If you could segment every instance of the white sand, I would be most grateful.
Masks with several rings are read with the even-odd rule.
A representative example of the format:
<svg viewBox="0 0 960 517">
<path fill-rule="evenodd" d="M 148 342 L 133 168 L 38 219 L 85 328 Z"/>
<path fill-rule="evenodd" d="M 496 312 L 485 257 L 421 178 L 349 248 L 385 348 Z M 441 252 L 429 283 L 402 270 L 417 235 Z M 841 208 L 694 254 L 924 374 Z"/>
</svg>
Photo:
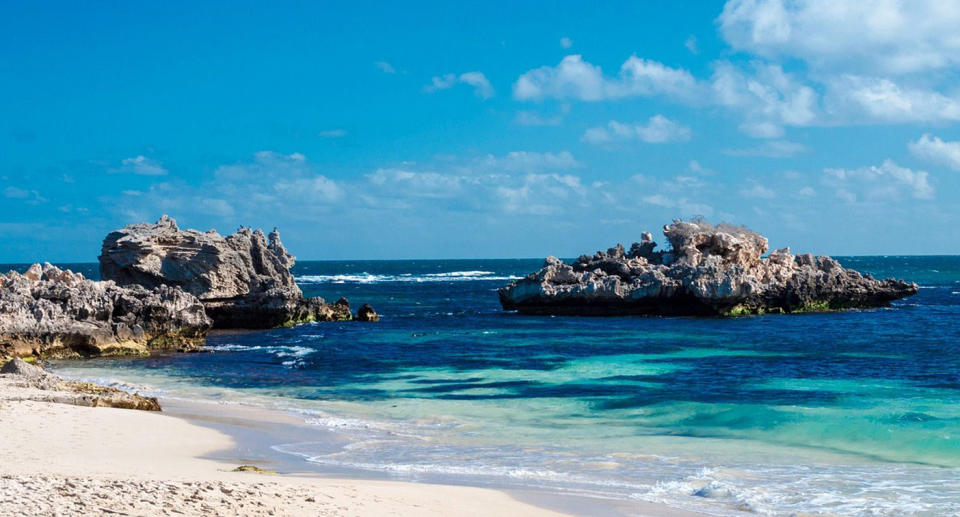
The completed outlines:
<svg viewBox="0 0 960 517">
<path fill-rule="evenodd" d="M 50 392 L 22 387 L 9 375 L 0 375 L 0 515 L 57 515 L 68 516 L 103 515 L 207 515 L 230 516 L 287 515 L 390 516 L 554 516 L 565 514 L 519 501 L 506 492 L 491 489 L 406 482 L 231 472 L 238 464 L 208 458 L 243 458 L 234 439 L 225 433 L 161 413 L 99 407 L 85 407 L 35 400 L 50 397 Z M 537 502 L 577 514 L 601 515 L 611 513 L 611 507 L 541 495 Z M 624 509 L 628 515 L 688 516 L 693 514 L 658 505 L 637 502 Z M 231 413 L 212 403 L 204 413 L 209 421 L 227 421 L 240 415 L 248 420 L 255 411 Z"/>
<path fill-rule="evenodd" d="M 339 480 L 228 472 L 237 466 L 204 459 L 205 455 L 235 446 L 230 436 L 159 413 L 19 400 L 27 392 L 0 385 L 0 515 L 80 515 L 103 514 L 132 515 L 443 515 L 447 516 L 514 515 L 547 516 L 560 514 L 517 501 L 504 492 L 486 489 L 383 481 Z"/>
</svg>

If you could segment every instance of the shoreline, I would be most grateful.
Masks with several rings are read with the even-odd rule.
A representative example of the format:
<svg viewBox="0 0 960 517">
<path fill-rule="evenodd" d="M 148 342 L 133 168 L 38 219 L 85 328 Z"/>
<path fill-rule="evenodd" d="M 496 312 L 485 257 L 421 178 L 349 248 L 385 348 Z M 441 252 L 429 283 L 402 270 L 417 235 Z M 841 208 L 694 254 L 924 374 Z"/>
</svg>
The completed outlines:
<svg viewBox="0 0 960 517">
<path fill-rule="evenodd" d="M 552 517 L 562 515 L 643 515 L 677 517 L 700 515 L 653 503 L 609 501 L 537 490 L 481 487 L 455 483 L 424 483 L 350 471 L 332 471 L 269 448 L 286 440 L 335 440 L 335 433 L 305 424 L 288 412 L 243 405 L 227 405 L 211 401 L 160 400 L 165 412 L 158 413 L 114 408 L 96 408 L 29 400 L 29 389 L 13 389 L 6 383 L 0 386 L 0 416 L 6 437 L 0 444 L 0 515 L 59 512 L 63 515 L 118 512 L 139 515 L 193 514 L 244 515 L 521 515 Z M 239 465 L 254 465 L 279 475 L 232 472 Z"/>
</svg>

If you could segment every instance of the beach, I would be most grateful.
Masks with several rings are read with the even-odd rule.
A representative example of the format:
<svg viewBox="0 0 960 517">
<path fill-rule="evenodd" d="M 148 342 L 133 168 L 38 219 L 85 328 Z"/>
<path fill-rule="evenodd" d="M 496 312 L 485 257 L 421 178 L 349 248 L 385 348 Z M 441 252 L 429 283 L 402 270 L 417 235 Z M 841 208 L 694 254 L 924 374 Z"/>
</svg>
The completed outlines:
<svg viewBox="0 0 960 517">
<path fill-rule="evenodd" d="M 205 403 L 179 404 L 177 412 L 203 419 L 205 426 L 162 413 L 102 407 L 83 407 L 69 404 L 31 400 L 46 395 L 40 390 L 15 386 L 9 376 L 0 376 L 0 417 L 3 439 L 0 444 L 0 515 L 362 515 L 367 516 L 418 515 L 470 516 L 489 515 L 557 516 L 569 514 L 554 508 L 568 505 L 582 514 L 592 514 L 589 503 L 572 502 L 540 493 L 541 506 L 527 503 L 504 491 L 482 488 L 380 480 L 324 477 L 315 473 L 275 473 L 276 464 L 262 458 L 254 460 L 265 472 L 234 472 L 239 465 L 251 463 L 250 456 L 258 454 L 248 444 L 262 431 L 291 424 L 295 420 L 283 413 Z M 654 505 L 640 504 L 630 506 L 632 515 L 693 515 Z M 246 446 L 240 447 L 236 438 L 215 428 L 246 429 Z"/>
<path fill-rule="evenodd" d="M 4 437 L 0 445 L 0 515 L 88 515 L 92 513 L 135 515 L 505 515 L 554 516 L 564 514 L 517 501 L 502 491 L 473 488 L 384 481 L 349 480 L 241 472 L 230 472 L 240 464 L 209 458 L 213 453 L 228 458 L 235 444 L 231 436 L 159 413 L 109 408 L 89 408 L 56 403 L 16 400 L 26 395 L 20 390 L 4 389 L 0 394 L 0 417 Z"/>
</svg>

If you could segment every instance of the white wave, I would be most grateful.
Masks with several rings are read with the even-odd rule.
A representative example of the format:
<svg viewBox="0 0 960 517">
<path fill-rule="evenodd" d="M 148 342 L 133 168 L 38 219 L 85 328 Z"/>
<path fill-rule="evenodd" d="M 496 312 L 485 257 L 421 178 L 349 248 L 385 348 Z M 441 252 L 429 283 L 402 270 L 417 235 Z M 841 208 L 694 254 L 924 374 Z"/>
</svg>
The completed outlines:
<svg viewBox="0 0 960 517">
<path fill-rule="evenodd" d="M 232 344 L 223 344 L 219 345 L 208 345 L 205 349 L 213 351 L 224 352 L 264 351 L 278 358 L 290 358 L 280 364 L 285 366 L 292 367 L 302 366 L 306 364 L 304 358 L 309 355 L 317 352 L 317 349 L 303 346 L 264 346 L 256 345 L 252 346 Z"/>
<path fill-rule="evenodd" d="M 388 282 L 444 282 L 485 280 L 486 281 L 506 281 L 519 279 L 519 276 L 499 275 L 494 272 L 479 270 L 469 270 L 467 271 L 457 271 L 416 275 L 408 273 L 395 275 L 373 274 L 365 272 L 353 274 L 319 275 L 303 275 L 295 278 L 298 283 L 360 283 L 364 284 Z"/>
</svg>

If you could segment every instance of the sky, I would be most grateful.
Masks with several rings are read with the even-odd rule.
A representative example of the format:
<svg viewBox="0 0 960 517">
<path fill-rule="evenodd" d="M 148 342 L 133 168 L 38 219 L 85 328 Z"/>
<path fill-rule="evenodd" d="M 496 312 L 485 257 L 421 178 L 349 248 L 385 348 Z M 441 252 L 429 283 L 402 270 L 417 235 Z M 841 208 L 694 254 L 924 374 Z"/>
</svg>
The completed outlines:
<svg viewBox="0 0 960 517">
<path fill-rule="evenodd" d="M 280 228 L 286 246 L 301 259 L 483 258 L 573 256 L 636 240 L 675 219 L 695 217 L 746 225 L 768 236 L 773 247 L 827 254 L 960 254 L 960 3 L 931 0 L 733 0 L 723 2 L 410 2 L 61 2 L 0 0 L 0 262 L 95 261 L 104 235 L 120 227 L 169 215 L 186 227 L 230 233 L 240 226 Z"/>
</svg>

